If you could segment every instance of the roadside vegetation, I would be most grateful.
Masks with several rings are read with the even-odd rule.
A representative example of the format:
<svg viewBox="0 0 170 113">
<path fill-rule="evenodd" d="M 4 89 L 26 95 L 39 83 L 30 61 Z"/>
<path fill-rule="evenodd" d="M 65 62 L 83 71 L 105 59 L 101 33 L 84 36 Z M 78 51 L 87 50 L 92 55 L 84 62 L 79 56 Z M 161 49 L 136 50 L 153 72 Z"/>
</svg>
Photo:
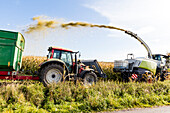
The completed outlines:
<svg viewBox="0 0 170 113">
<path fill-rule="evenodd" d="M 23 81 L 23 83 L 15 83 L 4 85 L 2 83 L 0 90 L 0 112 L 32 112 L 32 113 L 36 112 L 40 113 L 53 112 L 81 112 L 104 111 L 113 111 L 119 109 L 123 109 L 141 107 L 148 107 L 166 105 L 170 105 L 170 81 L 151 83 L 120 83 L 112 81 L 98 81 L 95 85 L 89 86 L 85 86 L 81 84 L 81 82 L 77 83 L 76 85 L 69 81 L 64 83 L 53 84 L 45 88 L 42 83 L 33 81 Z"/>
</svg>

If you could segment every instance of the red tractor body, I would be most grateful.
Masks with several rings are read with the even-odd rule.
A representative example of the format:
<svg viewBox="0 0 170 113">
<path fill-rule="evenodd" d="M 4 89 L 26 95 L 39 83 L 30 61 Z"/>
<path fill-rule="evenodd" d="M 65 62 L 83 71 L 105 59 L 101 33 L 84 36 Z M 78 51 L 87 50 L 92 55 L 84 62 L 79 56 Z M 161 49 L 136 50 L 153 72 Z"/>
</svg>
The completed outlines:
<svg viewBox="0 0 170 113">
<path fill-rule="evenodd" d="M 102 75 L 100 73 L 104 74 L 99 65 L 95 65 L 99 67 L 94 68 L 100 69 L 99 70 L 99 71 L 92 68 L 89 68 L 90 65 L 85 65 L 81 62 L 77 60 L 77 54 L 80 52 L 74 52 L 71 50 L 58 47 L 49 47 L 48 51 L 49 51 L 48 55 L 47 56 L 47 61 L 44 62 L 40 65 L 41 67 L 39 71 L 40 80 L 46 85 L 53 83 L 57 83 L 60 81 L 67 80 L 69 79 L 77 81 L 77 79 L 81 79 L 86 84 L 91 84 L 96 82 L 97 80 L 98 75 Z M 92 64 L 92 63 L 93 62 L 89 63 Z M 95 61 L 97 62 L 96 59 Z"/>
</svg>

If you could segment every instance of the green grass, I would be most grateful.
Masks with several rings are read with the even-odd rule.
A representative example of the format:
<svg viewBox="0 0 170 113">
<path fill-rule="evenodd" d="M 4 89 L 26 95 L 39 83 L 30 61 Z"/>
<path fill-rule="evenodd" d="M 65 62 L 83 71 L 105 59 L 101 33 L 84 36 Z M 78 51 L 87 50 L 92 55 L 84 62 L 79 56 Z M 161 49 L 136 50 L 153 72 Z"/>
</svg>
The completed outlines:
<svg viewBox="0 0 170 113">
<path fill-rule="evenodd" d="M 40 82 L 26 81 L 21 84 L 16 84 L 1 85 L 0 92 L 0 112 L 30 112 L 34 113 L 57 112 L 81 112 L 104 111 L 113 111 L 119 109 L 123 109 L 139 107 L 148 107 L 166 105 L 170 105 L 170 81 L 152 83 L 121 83 L 109 81 L 105 82 L 101 81 L 97 82 L 97 84 L 92 86 L 85 86 L 80 83 L 76 85 L 69 81 L 64 83 L 55 84 L 45 87 Z"/>
</svg>

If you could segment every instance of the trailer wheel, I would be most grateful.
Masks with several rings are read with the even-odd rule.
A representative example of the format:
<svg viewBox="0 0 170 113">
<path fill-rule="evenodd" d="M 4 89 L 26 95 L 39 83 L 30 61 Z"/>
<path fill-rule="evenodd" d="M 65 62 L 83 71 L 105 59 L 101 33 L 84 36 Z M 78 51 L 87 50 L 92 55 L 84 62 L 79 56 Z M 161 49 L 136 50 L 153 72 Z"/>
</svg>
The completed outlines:
<svg viewBox="0 0 170 113">
<path fill-rule="evenodd" d="M 62 80 L 63 72 L 63 67 L 59 65 L 55 64 L 50 64 L 41 69 L 40 75 L 40 79 L 46 87 L 48 84 L 54 83 L 57 83 L 61 81 Z"/>
<path fill-rule="evenodd" d="M 92 72 L 89 72 L 85 74 L 83 80 L 84 85 L 91 85 L 96 83 L 97 81 L 97 75 L 96 74 Z"/>
</svg>

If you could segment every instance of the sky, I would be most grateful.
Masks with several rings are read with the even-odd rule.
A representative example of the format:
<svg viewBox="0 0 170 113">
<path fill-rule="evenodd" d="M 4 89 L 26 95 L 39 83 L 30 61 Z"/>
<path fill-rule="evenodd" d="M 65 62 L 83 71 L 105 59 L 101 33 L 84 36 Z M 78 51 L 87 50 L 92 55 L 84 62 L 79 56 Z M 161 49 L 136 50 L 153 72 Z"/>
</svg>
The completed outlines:
<svg viewBox="0 0 170 113">
<path fill-rule="evenodd" d="M 170 17 L 169 13 L 170 9 L 170 1 L 168 0 L 113 0 L 7 0 L 1 1 L 0 8 L 1 15 L 0 24 L 0 30 L 8 30 L 20 32 L 24 35 L 26 42 L 25 48 L 24 55 L 46 56 L 48 47 L 51 46 L 55 46 L 72 49 L 72 50 L 81 52 L 81 59 L 96 59 L 100 61 L 107 61 L 112 62 L 115 60 L 119 60 L 127 58 L 127 53 L 133 53 L 135 57 L 147 57 L 147 51 L 137 40 L 121 31 L 95 28 L 84 28 L 82 27 L 66 29 L 58 28 L 54 30 L 38 32 L 37 33 L 27 34 L 22 31 L 31 24 L 35 24 L 31 18 L 38 16 L 46 16 L 51 19 L 64 22 L 85 22 L 102 25 L 101 24 L 114 26 L 128 30 L 132 31 L 137 34 L 147 43 L 151 50 L 153 54 L 165 54 L 170 51 L 170 32 L 169 34 L 170 26 Z"/>
</svg>

